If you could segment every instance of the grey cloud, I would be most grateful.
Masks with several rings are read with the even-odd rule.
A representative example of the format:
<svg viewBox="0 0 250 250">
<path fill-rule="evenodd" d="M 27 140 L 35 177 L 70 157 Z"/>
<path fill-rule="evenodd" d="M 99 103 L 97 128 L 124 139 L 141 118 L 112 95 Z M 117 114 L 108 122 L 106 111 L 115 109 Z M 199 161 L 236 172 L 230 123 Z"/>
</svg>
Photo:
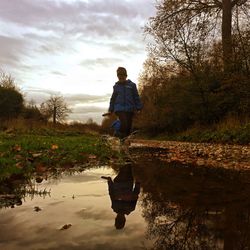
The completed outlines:
<svg viewBox="0 0 250 250">
<path fill-rule="evenodd" d="M 142 53 L 145 49 L 142 45 L 137 42 L 132 43 L 126 42 L 128 43 L 117 43 L 113 42 L 105 43 L 105 42 L 100 46 L 103 46 L 108 47 L 111 53 L 117 55 L 117 57 L 100 57 L 92 59 L 85 59 L 80 62 L 79 65 L 89 68 L 94 69 L 95 67 L 104 66 L 104 67 L 113 66 L 114 64 L 118 64 L 123 62 L 123 60 L 124 56 L 128 57 L 137 54 Z"/>
<path fill-rule="evenodd" d="M 122 61 L 122 59 L 116 58 L 98 58 L 94 59 L 86 59 L 81 61 L 79 65 L 90 68 L 94 69 L 95 67 L 102 66 L 113 66 L 114 64 L 121 63 Z"/>
<path fill-rule="evenodd" d="M 88 115 L 95 115 L 97 113 L 102 113 L 106 111 L 107 109 L 108 108 L 103 108 L 99 107 L 92 105 L 94 106 L 84 106 L 74 107 L 73 111 L 75 115 L 81 114 Z"/>
<path fill-rule="evenodd" d="M 58 36 L 52 35 L 49 33 L 45 33 L 48 35 L 40 34 L 35 34 L 28 32 L 30 33 L 24 33 L 23 37 L 24 35 L 25 40 L 31 42 L 29 43 L 33 43 L 33 48 L 34 46 L 33 52 L 36 52 L 44 54 L 45 53 L 50 55 L 54 54 L 58 54 L 63 53 L 61 54 L 76 52 L 76 51 L 72 46 L 73 41 L 71 37 L 65 36 L 63 40 L 61 36 Z"/>
<path fill-rule="evenodd" d="M 23 90 L 25 94 L 25 98 L 27 102 L 34 101 L 35 105 L 39 105 L 43 102 L 45 101 L 53 95 L 60 95 L 60 92 L 55 91 L 51 90 L 47 90 L 39 88 L 28 87 Z"/>
<path fill-rule="evenodd" d="M 138 46 L 140 45 L 136 43 L 134 44 L 122 44 L 115 43 L 111 44 L 111 50 L 116 53 L 123 53 L 127 55 L 130 54 L 136 54 L 144 51 L 144 47 L 142 46 Z"/>
<path fill-rule="evenodd" d="M 26 90 L 27 91 L 30 93 L 37 93 L 43 95 L 60 95 L 60 92 L 51 90 L 43 89 L 41 88 L 27 87 Z"/>
<path fill-rule="evenodd" d="M 28 26 L 32 26 L 32 24 L 38 25 L 43 22 L 48 23 L 60 18 L 63 19 L 68 16 L 67 13 L 68 11 L 72 12 L 71 5 L 65 3 L 62 5 L 55 2 L 46 0 L 42 1 L 22 0 L 14 0 L 10 1 L 1 1 L 0 5 L 0 9 L 1 19 L 17 23 L 23 25 Z"/>
<path fill-rule="evenodd" d="M 68 105 L 73 107 L 77 104 L 85 104 L 94 103 L 107 102 L 111 96 L 107 94 L 99 96 L 99 95 L 76 94 L 65 94 L 67 95 L 63 95 L 63 96 L 65 100 Z M 38 100 L 43 101 L 47 99 L 52 95 L 62 95 L 60 92 L 56 91 L 43 89 L 39 88 L 27 87 L 24 91 L 24 92 L 26 96 L 29 100 L 31 99 L 35 100 L 36 103 L 39 104 Z M 81 109 L 79 110 L 84 111 L 85 107 L 84 107 L 79 106 L 76 110 Z M 98 111 L 103 110 L 97 108 L 96 111 Z"/>
<path fill-rule="evenodd" d="M 0 14 L 2 19 L 14 22 L 21 24 L 38 24 L 42 22 L 50 24 L 51 23 L 59 21 L 72 21 L 76 23 L 82 21 L 82 16 L 93 13 L 101 17 L 105 17 L 108 15 L 118 16 L 120 17 L 124 16 L 129 17 L 134 17 L 139 14 L 138 10 L 134 4 L 130 2 L 129 5 L 127 1 L 107 0 L 103 1 L 101 0 L 97 0 L 86 2 L 75 1 L 70 3 L 62 1 L 51 1 L 45 0 L 41 1 L 23 0 L 14 0 L 10 1 L 1 1 L 0 5 L 1 9 Z"/>
<path fill-rule="evenodd" d="M 19 58 L 22 56 L 24 56 L 26 47 L 25 43 L 23 39 L 14 38 L 6 36 L 0 35 L 0 48 L 1 46 L 0 55 L 0 65 L 4 65 L 8 64 L 15 65 L 19 65 L 21 59 Z"/>
<path fill-rule="evenodd" d="M 69 32 L 74 33 L 79 32 L 85 35 L 96 33 L 99 35 L 108 35 L 119 36 L 119 32 L 123 31 L 126 32 L 134 28 L 140 19 L 144 19 L 149 13 L 149 4 L 145 4 L 145 1 L 128 1 L 106 0 L 105 1 L 99 0 L 84 2 L 75 1 L 70 3 L 61 1 L 60 2 L 50 1 L 13 0 L 11 1 L 1 1 L 0 6 L 1 11 L 0 12 L 1 19 L 9 22 L 13 22 L 28 27 L 36 26 L 43 30 L 59 30 L 65 33 Z"/>
<path fill-rule="evenodd" d="M 64 1 L 40 0 L 35 1 L 29 0 L 12 0 L 10 1 L 0 1 L 0 17 L 1 25 L 12 25 L 22 38 L 14 38 L 10 42 L 2 37 L 0 41 L 1 49 L 1 59 L 0 63 L 5 63 L 16 66 L 22 52 L 26 51 L 25 57 L 34 57 L 36 53 L 44 53 L 48 54 L 61 53 L 74 53 L 74 43 L 86 42 L 86 38 L 92 45 L 98 40 L 100 46 L 108 46 L 112 51 L 126 53 L 140 53 L 138 42 L 141 43 L 138 38 L 141 31 L 141 25 L 153 10 L 153 5 L 150 0 L 125 1 L 109 0 L 94 0 L 86 2 L 80 1 L 76 1 L 68 2 Z M 122 45 L 108 44 L 111 39 L 119 44 L 121 40 L 128 39 L 128 45 Z M 108 61 L 104 61 L 106 66 Z M 12 34 L 13 37 L 18 34 Z M 17 54 L 13 53 L 14 49 Z"/>
<path fill-rule="evenodd" d="M 71 105 L 73 105 L 81 103 L 92 103 L 103 102 L 107 101 L 110 97 L 110 95 L 105 95 L 99 96 L 83 94 L 76 94 L 72 95 L 65 95 L 65 100 Z"/>
<path fill-rule="evenodd" d="M 81 106 L 73 107 L 72 109 L 72 113 L 68 115 L 68 120 L 78 121 L 85 122 L 89 119 L 91 118 L 92 119 L 96 122 L 100 124 L 102 124 L 101 123 L 103 119 L 102 114 L 106 112 L 108 107 L 99 107 L 92 105 L 94 106 Z"/>
<path fill-rule="evenodd" d="M 61 76 L 65 76 L 65 74 L 59 71 L 51 71 L 51 73 L 57 75 Z"/>
</svg>

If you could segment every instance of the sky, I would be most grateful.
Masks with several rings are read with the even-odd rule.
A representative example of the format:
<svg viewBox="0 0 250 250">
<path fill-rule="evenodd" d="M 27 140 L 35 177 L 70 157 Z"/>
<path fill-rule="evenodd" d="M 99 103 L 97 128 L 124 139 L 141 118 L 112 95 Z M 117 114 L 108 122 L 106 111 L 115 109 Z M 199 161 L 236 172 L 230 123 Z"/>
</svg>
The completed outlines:
<svg viewBox="0 0 250 250">
<path fill-rule="evenodd" d="M 72 112 L 68 117 L 68 121 L 76 121 L 85 122 L 90 118 L 100 124 L 102 119 L 101 114 L 107 111 L 114 84 L 117 80 L 116 73 L 117 67 L 122 66 L 126 68 L 128 73 L 128 78 L 137 83 L 138 77 L 143 68 L 143 64 L 147 56 L 147 39 L 143 33 L 143 27 L 148 22 L 150 17 L 155 15 L 155 0 L 7 0 L 0 0 L 0 69 L 14 78 L 17 85 L 21 90 L 27 102 L 32 101 L 38 106 L 52 95 L 62 95 Z"/>
</svg>

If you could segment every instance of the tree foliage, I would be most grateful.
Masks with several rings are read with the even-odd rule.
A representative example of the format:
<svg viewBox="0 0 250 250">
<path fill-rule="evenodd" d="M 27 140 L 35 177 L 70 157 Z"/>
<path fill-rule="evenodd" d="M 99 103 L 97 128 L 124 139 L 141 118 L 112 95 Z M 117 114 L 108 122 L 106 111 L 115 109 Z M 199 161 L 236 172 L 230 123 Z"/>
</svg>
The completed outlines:
<svg viewBox="0 0 250 250">
<path fill-rule="evenodd" d="M 17 91 L 20 92 L 20 90 L 17 86 L 15 82 L 15 80 L 11 75 L 4 72 L 0 70 L 0 86 L 6 89 L 12 89 Z"/>
<path fill-rule="evenodd" d="M 22 94 L 15 85 L 14 80 L 11 76 L 1 72 L 0 75 L 0 119 L 9 119 L 17 117 L 21 112 L 24 106 L 23 101 L 24 103 L 24 99 Z"/>
<path fill-rule="evenodd" d="M 239 71 L 229 77 L 225 77 L 219 66 L 221 63 L 220 59 L 221 51 L 221 43 L 215 43 L 211 48 L 209 52 L 209 60 L 196 71 L 196 78 L 185 68 L 180 67 L 177 63 L 164 63 L 156 58 L 150 57 L 144 64 L 144 70 L 141 75 L 139 80 L 140 84 L 141 96 L 144 107 L 139 124 L 140 128 L 155 134 L 162 132 L 168 131 L 169 133 L 182 131 L 195 124 L 200 124 L 207 125 L 218 122 L 225 117 L 229 115 L 233 115 L 240 118 L 241 117 L 249 116 L 250 112 L 250 84 L 248 74 L 246 74 L 247 68 L 241 56 L 237 54 Z M 240 51 L 239 47 L 235 46 L 234 49 Z M 249 61 L 250 55 L 246 61 Z"/>
<path fill-rule="evenodd" d="M 23 110 L 22 115 L 24 119 L 32 120 L 37 121 L 44 121 L 46 120 L 42 113 L 41 113 L 39 109 L 36 105 L 32 105 L 28 104 L 30 105 L 26 105 Z"/>
<path fill-rule="evenodd" d="M 156 16 L 150 19 L 149 25 L 145 29 L 146 33 L 152 35 L 155 41 L 155 45 L 152 45 L 151 50 L 157 57 L 161 58 L 165 61 L 170 59 L 176 61 L 178 64 L 194 74 L 202 63 L 202 57 L 209 48 L 212 40 L 221 38 L 223 55 L 223 66 L 226 71 L 232 70 L 232 27 L 235 34 L 249 27 L 249 9 L 250 5 L 249 1 L 235 0 L 180 0 L 176 1 L 168 0 L 163 0 L 158 2 Z"/>
<path fill-rule="evenodd" d="M 209 125 L 218 122 L 226 116 L 247 117 L 250 113 L 250 73 L 249 69 L 250 63 L 250 1 L 228 0 L 180 0 L 176 1 L 168 0 L 160 0 L 156 6 L 157 10 L 156 16 L 150 19 L 149 23 L 145 28 L 145 32 L 153 37 L 153 42 L 149 46 L 149 56 L 144 65 L 144 69 L 139 79 L 141 94 L 144 106 L 139 125 L 142 129 L 155 133 L 159 133 L 164 131 L 173 132 L 182 131 L 196 124 Z"/>
</svg>

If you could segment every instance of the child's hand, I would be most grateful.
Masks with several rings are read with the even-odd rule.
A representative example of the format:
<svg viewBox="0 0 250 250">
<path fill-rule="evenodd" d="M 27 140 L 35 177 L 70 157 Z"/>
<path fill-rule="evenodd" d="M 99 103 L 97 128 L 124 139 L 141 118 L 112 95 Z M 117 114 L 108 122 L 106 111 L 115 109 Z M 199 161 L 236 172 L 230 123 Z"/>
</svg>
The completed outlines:
<svg viewBox="0 0 250 250">
<path fill-rule="evenodd" d="M 113 113 L 110 112 L 109 112 L 102 114 L 102 116 L 109 116 Z"/>
<path fill-rule="evenodd" d="M 101 176 L 101 178 L 107 180 L 111 180 L 111 177 Z"/>
</svg>

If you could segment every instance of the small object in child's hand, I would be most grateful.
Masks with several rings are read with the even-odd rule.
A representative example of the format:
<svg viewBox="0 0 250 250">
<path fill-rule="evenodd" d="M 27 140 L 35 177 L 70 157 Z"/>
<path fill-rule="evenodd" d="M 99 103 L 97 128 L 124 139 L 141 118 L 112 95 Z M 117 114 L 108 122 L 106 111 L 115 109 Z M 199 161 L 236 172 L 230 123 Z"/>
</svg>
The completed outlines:
<svg viewBox="0 0 250 250">
<path fill-rule="evenodd" d="M 106 179 L 107 180 L 111 179 L 111 177 L 103 176 L 101 176 L 102 179 Z"/>
<path fill-rule="evenodd" d="M 111 115 L 111 112 L 107 112 L 107 113 L 102 114 L 102 116 L 107 116 Z"/>
</svg>

